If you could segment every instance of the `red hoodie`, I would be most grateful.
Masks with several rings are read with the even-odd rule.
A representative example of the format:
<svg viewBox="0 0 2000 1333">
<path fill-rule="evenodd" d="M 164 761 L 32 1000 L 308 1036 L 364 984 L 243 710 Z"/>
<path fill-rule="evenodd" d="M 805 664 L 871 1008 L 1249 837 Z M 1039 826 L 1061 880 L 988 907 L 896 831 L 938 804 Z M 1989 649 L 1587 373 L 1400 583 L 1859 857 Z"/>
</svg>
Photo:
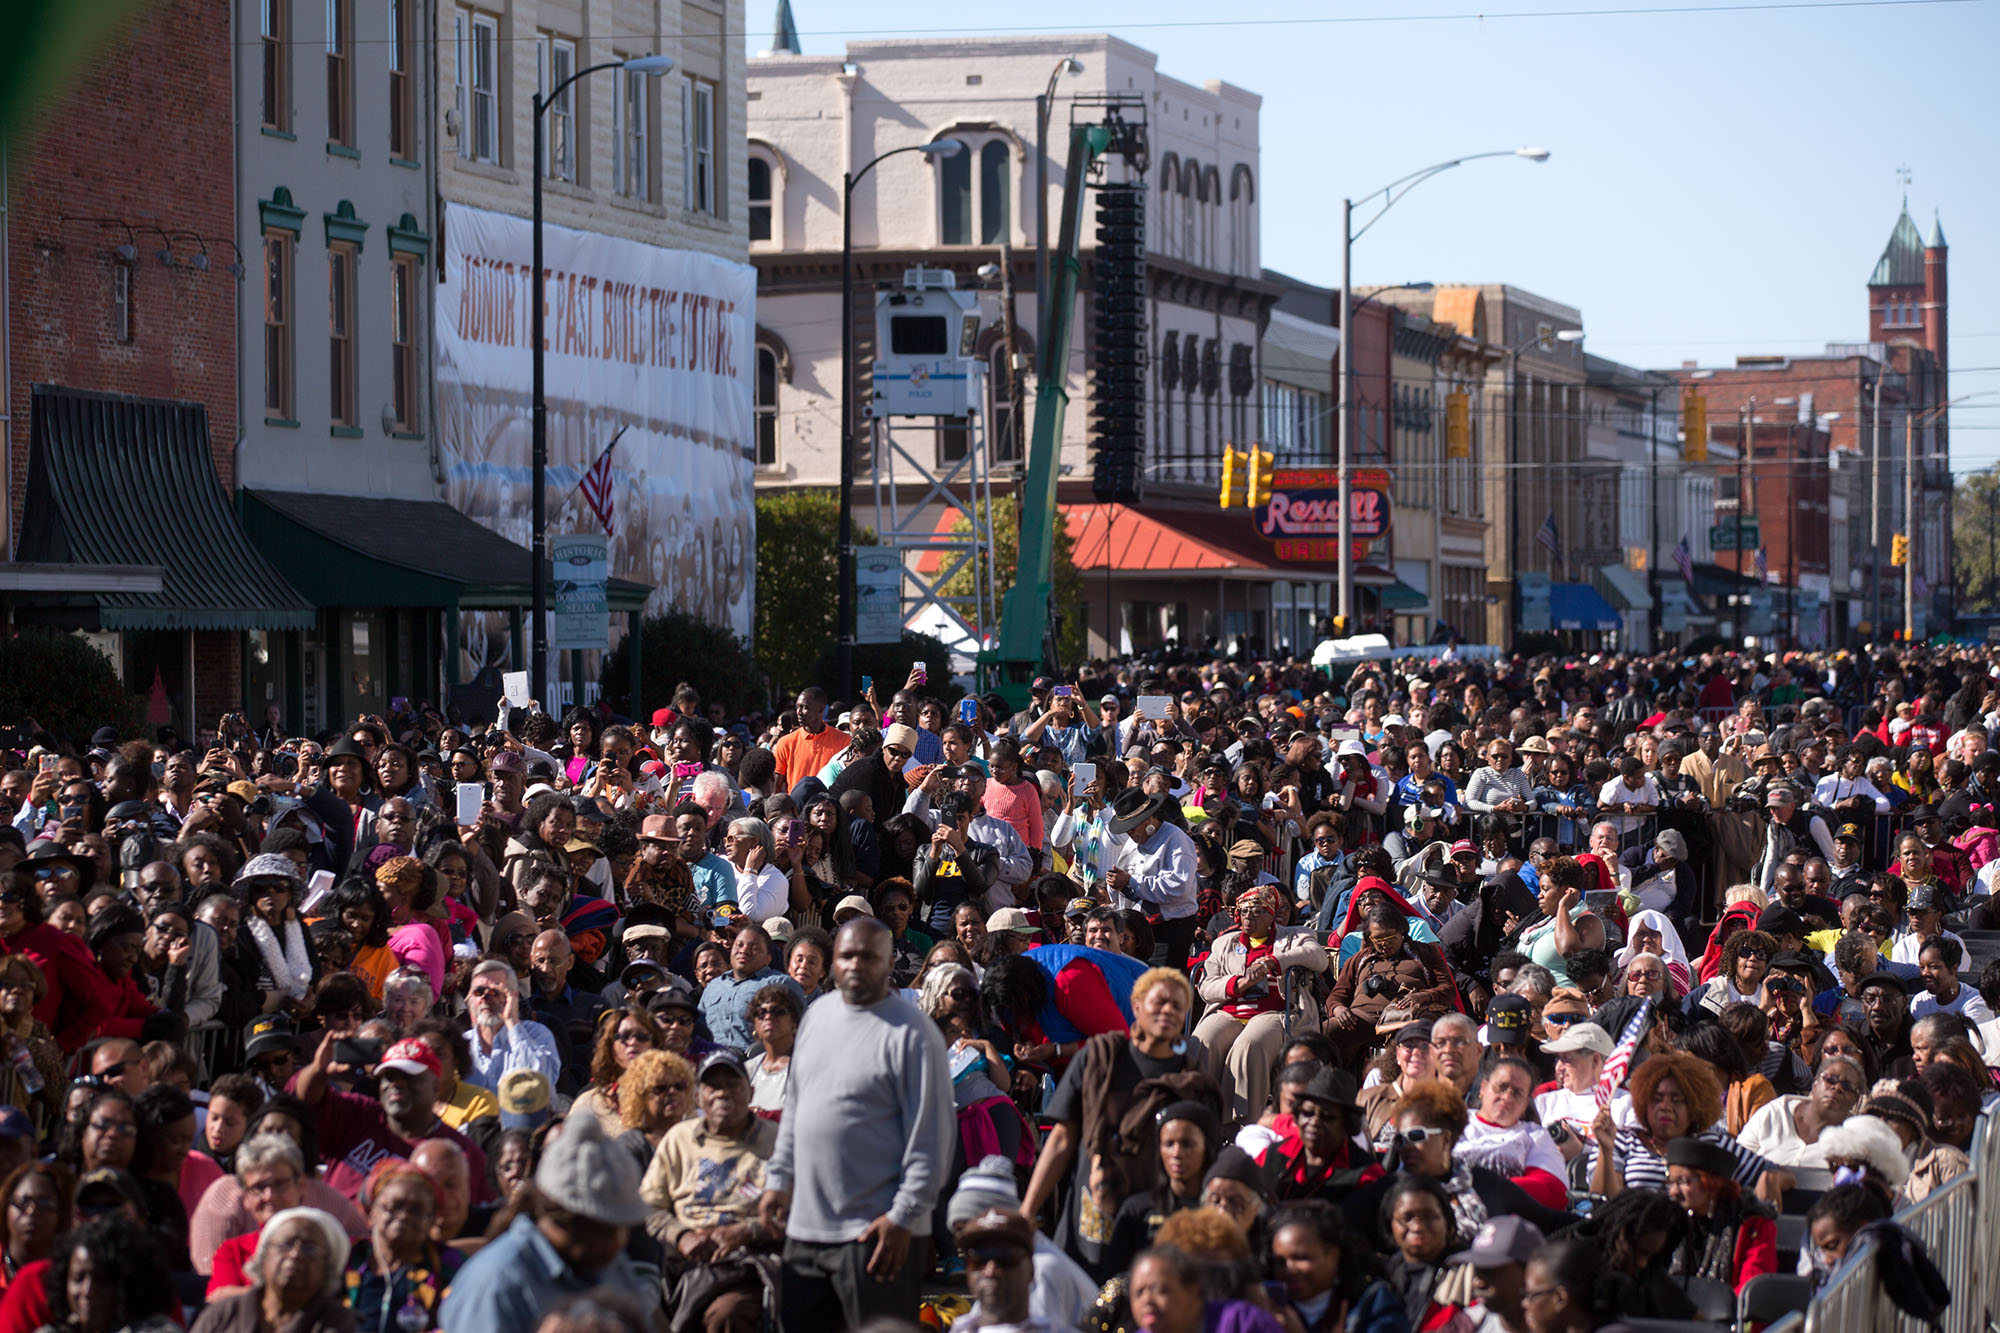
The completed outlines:
<svg viewBox="0 0 2000 1333">
<path fill-rule="evenodd" d="M 47 1026 L 66 1053 L 73 1053 L 92 1038 L 103 1034 L 104 1024 L 123 1008 L 113 986 L 82 939 L 44 923 L 27 925 L 10 939 L 0 940 L 0 954 L 25 954 L 41 968 L 47 983 L 46 996 L 35 1006 L 35 1017 Z"/>
</svg>

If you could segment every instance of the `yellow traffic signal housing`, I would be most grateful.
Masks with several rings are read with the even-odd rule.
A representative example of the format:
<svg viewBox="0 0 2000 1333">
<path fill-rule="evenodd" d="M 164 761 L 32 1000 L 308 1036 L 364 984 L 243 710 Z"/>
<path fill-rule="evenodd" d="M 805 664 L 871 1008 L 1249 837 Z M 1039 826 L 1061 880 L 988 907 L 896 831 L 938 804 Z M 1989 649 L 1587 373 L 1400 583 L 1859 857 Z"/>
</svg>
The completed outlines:
<svg viewBox="0 0 2000 1333">
<path fill-rule="evenodd" d="M 1270 498 L 1274 457 L 1273 451 L 1253 445 L 1248 450 L 1247 504 L 1252 508 L 1268 504 Z"/>
<path fill-rule="evenodd" d="M 1907 535 L 1900 533 L 1892 534 L 1891 565 L 1895 567 L 1901 567 L 1907 565 L 1909 560 L 1909 541 Z"/>
<path fill-rule="evenodd" d="M 1702 462 L 1707 460 L 1708 430 L 1705 393 L 1691 388 L 1684 391 L 1682 402 L 1682 420 L 1683 434 L 1682 457 L 1684 461 Z"/>
<path fill-rule="evenodd" d="M 1447 392 L 1445 401 L 1446 454 L 1448 459 L 1469 459 L 1471 455 L 1469 394 L 1461 389 Z"/>
<path fill-rule="evenodd" d="M 1242 452 L 1231 446 L 1225 444 L 1221 464 L 1221 481 L 1219 503 L 1221 507 L 1232 507 L 1244 502 L 1238 495 L 1242 483 L 1241 470 Z"/>
</svg>

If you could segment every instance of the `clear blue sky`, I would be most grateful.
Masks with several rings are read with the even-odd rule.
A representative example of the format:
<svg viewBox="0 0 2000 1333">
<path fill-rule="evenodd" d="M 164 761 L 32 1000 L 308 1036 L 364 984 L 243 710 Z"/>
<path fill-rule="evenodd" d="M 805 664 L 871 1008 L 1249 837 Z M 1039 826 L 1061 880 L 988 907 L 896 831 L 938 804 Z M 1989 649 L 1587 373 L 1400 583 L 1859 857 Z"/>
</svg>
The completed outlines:
<svg viewBox="0 0 2000 1333">
<path fill-rule="evenodd" d="M 1537 144 L 1553 154 L 1542 166 L 1505 158 L 1470 164 L 1424 184 L 1355 247 L 1356 282 L 1506 281 L 1581 308 L 1591 352 L 1645 367 L 1728 364 L 1740 353 L 1805 353 L 1866 336 L 1865 282 L 1895 222 L 1908 166 L 1910 211 L 1927 237 L 1936 208 L 1950 243 L 1952 393 L 1999 390 L 2000 361 L 2000 87 L 2000 1 L 1768 9 L 1725 0 L 1700 12 L 1588 14 L 1587 9 L 1675 8 L 1674 0 L 1482 0 L 1483 7 L 1443 0 L 1304 3 L 1300 0 L 1239 0 L 1224 6 L 1180 0 L 1017 0 L 996 11 L 926 0 L 792 0 L 806 51 L 836 53 L 848 39 L 940 33 L 1110 31 L 1159 53 L 1161 69 L 1191 83 L 1217 77 L 1262 94 L 1262 248 L 1265 265 L 1323 285 L 1338 282 L 1338 202 L 1435 161 L 1484 150 Z M 1954 411 L 1953 464 L 1960 472 L 2000 463 L 2000 392 Z M 772 2 L 749 0 L 750 51 L 766 47 Z M 1352 22 L 1242 23 L 1326 17 Z"/>
</svg>

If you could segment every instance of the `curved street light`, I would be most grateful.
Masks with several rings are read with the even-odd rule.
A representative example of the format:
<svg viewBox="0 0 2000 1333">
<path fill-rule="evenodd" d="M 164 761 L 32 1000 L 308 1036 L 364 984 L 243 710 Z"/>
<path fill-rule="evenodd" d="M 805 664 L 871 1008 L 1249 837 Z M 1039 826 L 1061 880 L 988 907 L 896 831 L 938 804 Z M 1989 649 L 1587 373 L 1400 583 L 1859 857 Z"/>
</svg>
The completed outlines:
<svg viewBox="0 0 2000 1333">
<path fill-rule="evenodd" d="M 1364 205 L 1379 198 L 1382 206 L 1357 230 L 1352 223 L 1356 199 L 1346 197 L 1342 202 L 1342 259 L 1338 315 L 1340 330 L 1336 417 L 1338 448 L 1338 623 L 1342 634 L 1352 633 L 1353 574 L 1350 532 L 1350 458 L 1353 414 L 1350 327 L 1356 305 L 1352 300 L 1351 255 L 1353 241 L 1365 233 L 1393 206 L 1424 181 L 1467 162 L 1496 157 L 1515 157 L 1538 163 L 1548 160 L 1550 151 L 1536 146 L 1466 155 L 1421 168 L 1359 198 Z"/>
<path fill-rule="evenodd" d="M 852 537 L 853 465 L 853 416 L 851 407 L 854 345 L 852 323 L 853 287 L 852 260 L 852 196 L 855 186 L 879 163 L 898 154 L 918 152 L 935 161 L 956 156 L 966 150 L 966 143 L 954 137 L 889 150 L 843 176 L 842 217 L 843 221 L 841 323 L 841 361 L 838 556 L 837 680 L 840 700 L 851 698 L 853 661 L 855 596 L 854 583 L 855 552 Z"/>
</svg>

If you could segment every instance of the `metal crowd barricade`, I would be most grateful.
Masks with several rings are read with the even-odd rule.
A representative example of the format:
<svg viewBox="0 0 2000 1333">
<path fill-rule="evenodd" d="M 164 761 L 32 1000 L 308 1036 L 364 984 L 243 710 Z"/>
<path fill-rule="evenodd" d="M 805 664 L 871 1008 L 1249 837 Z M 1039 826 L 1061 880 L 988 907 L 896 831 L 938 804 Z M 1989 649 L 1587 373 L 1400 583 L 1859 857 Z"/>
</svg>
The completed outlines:
<svg viewBox="0 0 2000 1333">
<path fill-rule="evenodd" d="M 1983 1333 L 2000 1315 L 2000 1275 L 1996 1275 L 1995 1245 L 2000 1242 L 2000 1190 L 1984 1191 L 1983 1182 L 2000 1180 L 2000 1130 L 1995 1129 L 1995 1113 L 1989 1112 L 1979 1120 L 1969 1155 L 1971 1167 L 1921 1200 L 1898 1211 L 1893 1218 L 1919 1238 L 1953 1294 L 1939 1328 L 1942 1333 Z M 1892 1329 L 1904 1333 L 1926 1333 L 1932 1325 L 1900 1313 L 1883 1292 L 1877 1273 L 1877 1254 L 1872 1240 L 1859 1241 L 1814 1296 L 1804 1312 L 1803 1333 L 1873 1333 Z M 1790 1320 L 1773 1328 L 1788 1328 Z"/>
</svg>

